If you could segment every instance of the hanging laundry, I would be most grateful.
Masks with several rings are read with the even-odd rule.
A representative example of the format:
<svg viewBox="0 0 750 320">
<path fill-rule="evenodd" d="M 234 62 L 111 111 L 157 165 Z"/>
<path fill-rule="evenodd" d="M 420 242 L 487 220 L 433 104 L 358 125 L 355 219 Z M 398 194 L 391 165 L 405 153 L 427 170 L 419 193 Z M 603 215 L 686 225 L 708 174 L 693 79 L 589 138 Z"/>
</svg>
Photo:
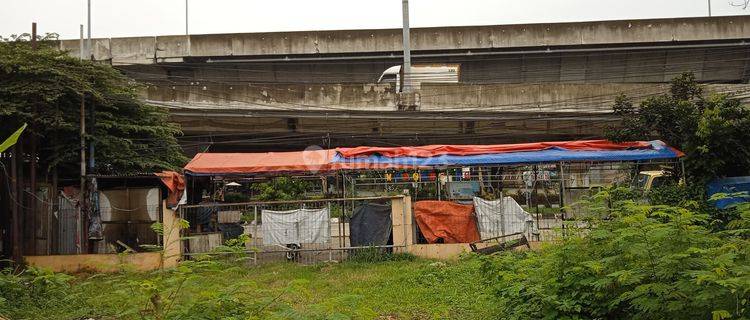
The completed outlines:
<svg viewBox="0 0 750 320">
<path fill-rule="evenodd" d="M 448 180 L 448 176 L 444 173 L 440 172 L 442 173 L 439 173 L 438 178 L 441 185 L 445 185 Z"/>
<path fill-rule="evenodd" d="M 380 246 L 389 244 L 392 234 L 391 206 L 388 204 L 366 203 L 355 208 L 349 224 L 350 226 L 350 242 L 352 247 L 369 246 Z"/>
<path fill-rule="evenodd" d="M 477 218 L 478 227 L 482 239 L 487 239 L 517 233 L 525 233 L 529 231 L 536 231 L 533 217 L 527 212 L 511 197 L 507 197 L 497 200 L 485 200 L 478 197 L 473 198 L 474 207 Z"/>
<path fill-rule="evenodd" d="M 421 180 L 421 177 L 419 172 L 416 172 L 412 174 L 412 180 L 415 182 L 417 182 Z"/>
<path fill-rule="evenodd" d="M 436 181 L 436 178 L 437 176 L 435 172 L 429 172 L 428 177 L 429 181 Z"/>
<path fill-rule="evenodd" d="M 462 179 L 466 180 L 471 179 L 471 171 L 470 167 L 464 167 L 461 169 L 462 173 Z"/>
<path fill-rule="evenodd" d="M 261 226 L 263 241 L 264 245 L 278 244 L 282 245 L 293 244 L 327 243 L 330 237 L 329 232 L 329 212 L 327 208 L 320 209 L 301 209 L 284 211 L 262 210 Z"/>
<path fill-rule="evenodd" d="M 393 174 L 391 173 L 385 173 L 384 177 L 385 177 L 386 182 L 392 182 L 393 180 Z"/>
<path fill-rule="evenodd" d="M 176 172 L 172 171 L 163 171 L 160 173 L 155 173 L 155 175 L 159 177 L 168 190 L 167 205 L 171 208 L 176 208 L 180 201 L 183 195 L 186 187 L 185 177 Z"/>
</svg>

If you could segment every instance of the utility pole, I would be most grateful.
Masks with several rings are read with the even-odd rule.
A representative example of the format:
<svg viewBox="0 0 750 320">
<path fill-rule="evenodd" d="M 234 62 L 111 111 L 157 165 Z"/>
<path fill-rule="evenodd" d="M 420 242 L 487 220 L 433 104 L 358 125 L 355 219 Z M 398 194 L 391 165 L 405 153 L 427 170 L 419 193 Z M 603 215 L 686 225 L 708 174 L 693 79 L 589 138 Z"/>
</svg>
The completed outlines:
<svg viewBox="0 0 750 320">
<path fill-rule="evenodd" d="M 403 51 L 404 53 L 402 70 L 403 68 L 403 85 L 402 92 L 406 93 L 410 93 L 412 90 L 411 67 L 410 46 L 410 39 L 409 16 L 409 4 L 408 0 L 402 0 L 403 31 Z"/>
<path fill-rule="evenodd" d="M 92 34 L 91 11 L 91 0 L 88 0 L 87 21 L 87 44 L 90 60 L 94 61 L 94 55 L 92 45 Z M 95 155 L 94 157 L 95 147 L 93 141 L 89 145 L 89 169 L 93 172 L 95 164 Z M 93 102 L 90 107 L 91 118 L 92 134 L 95 123 L 95 108 Z"/>
<path fill-rule="evenodd" d="M 189 0 L 185 0 L 185 30 L 187 49 L 187 55 L 190 56 L 191 52 L 191 40 L 189 34 L 189 8 L 188 4 Z"/>
<path fill-rule="evenodd" d="M 88 35 L 87 40 L 87 48 L 88 54 L 92 61 L 94 56 L 92 48 L 91 35 L 91 0 L 87 0 L 87 31 Z M 82 29 L 81 31 L 81 37 L 83 36 Z"/>
<path fill-rule="evenodd" d="M 19 161 L 21 150 L 20 146 L 21 142 L 12 145 L 12 159 L 10 176 L 6 178 L 11 179 L 11 183 L 9 193 L 11 196 L 11 234 L 12 256 L 13 264 L 16 266 L 22 265 L 23 261 L 23 256 L 20 246 L 21 238 L 20 231 L 21 233 L 20 222 L 21 199 L 19 196 L 19 174 L 18 166 L 22 165 L 22 161 Z"/>
<path fill-rule="evenodd" d="M 36 191 L 37 187 L 36 183 L 37 155 L 37 150 L 36 123 L 38 107 L 36 101 L 32 105 L 32 113 L 30 143 L 30 155 L 31 159 L 30 164 L 30 192 L 32 196 L 28 210 L 31 219 L 25 219 L 30 222 L 32 232 L 31 237 L 31 246 L 33 254 L 37 254 L 36 250 L 37 219 L 37 202 Z M 38 45 L 37 42 L 37 26 L 36 22 L 32 22 L 32 33 L 31 44 L 32 50 L 36 50 Z"/>
<path fill-rule="evenodd" d="M 79 60 L 81 60 L 82 61 L 87 54 L 85 50 L 86 50 L 84 44 L 83 32 L 84 28 L 83 24 L 81 24 L 80 27 L 80 31 L 79 50 Z"/>
<path fill-rule="evenodd" d="M 85 134 L 85 93 L 81 93 L 80 118 L 80 178 L 79 205 L 78 217 L 77 217 L 76 225 L 78 241 L 77 249 L 77 253 L 81 253 L 81 248 L 83 243 L 82 230 L 83 232 L 82 221 L 82 216 L 84 208 L 85 197 L 86 167 L 86 157 Z M 80 25 L 80 46 L 83 47 L 84 32 L 83 25 Z M 84 61 L 84 55 L 82 50 L 80 59 Z"/>
</svg>

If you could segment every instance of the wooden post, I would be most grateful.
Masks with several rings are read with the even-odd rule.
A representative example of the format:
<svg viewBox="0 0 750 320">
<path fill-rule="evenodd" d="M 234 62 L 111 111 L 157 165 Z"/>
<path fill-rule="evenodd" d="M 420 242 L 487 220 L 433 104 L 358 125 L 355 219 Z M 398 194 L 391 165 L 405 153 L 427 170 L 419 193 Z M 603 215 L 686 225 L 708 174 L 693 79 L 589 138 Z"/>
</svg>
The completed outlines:
<svg viewBox="0 0 750 320">
<path fill-rule="evenodd" d="M 85 244 L 87 240 L 83 235 L 86 232 L 84 224 L 84 208 L 86 207 L 85 203 L 86 195 L 85 197 L 86 183 L 86 157 L 85 134 L 85 93 L 81 93 L 80 118 L 80 188 L 77 221 L 77 229 L 80 230 L 77 235 L 79 243 L 77 247 L 77 253 L 81 253 L 85 248 Z M 82 47 L 83 41 L 83 24 L 80 27 L 80 42 Z M 81 55 L 81 60 L 83 60 L 83 51 Z"/>
<path fill-rule="evenodd" d="M 37 249 L 37 189 L 36 179 L 37 157 L 37 139 L 36 132 L 37 104 L 35 101 L 32 105 L 32 112 L 30 142 L 30 159 L 31 157 L 29 173 L 30 171 L 30 190 L 31 196 L 28 209 L 28 214 L 27 218 L 30 224 L 31 234 L 31 251 L 34 255 L 38 254 Z M 33 21 L 32 26 L 31 46 L 33 50 L 37 50 L 37 24 Z"/>
<path fill-rule="evenodd" d="M 20 207 L 19 187 L 18 162 L 20 151 L 18 146 L 14 145 L 12 148 L 11 177 L 11 190 L 9 190 L 12 202 L 11 205 L 11 234 L 12 254 L 12 258 L 14 265 L 18 266 L 23 264 L 23 257 L 20 245 L 21 240 L 20 233 L 20 224 L 19 222 L 21 205 Z"/>
</svg>

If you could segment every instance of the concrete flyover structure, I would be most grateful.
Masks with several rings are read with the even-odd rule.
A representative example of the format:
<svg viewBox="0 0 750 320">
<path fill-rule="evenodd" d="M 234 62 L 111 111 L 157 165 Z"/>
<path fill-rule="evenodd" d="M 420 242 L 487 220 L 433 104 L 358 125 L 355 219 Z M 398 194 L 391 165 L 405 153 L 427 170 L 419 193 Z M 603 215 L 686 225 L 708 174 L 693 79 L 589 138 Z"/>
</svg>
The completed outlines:
<svg viewBox="0 0 750 320">
<path fill-rule="evenodd" d="M 373 83 L 384 69 L 401 63 L 401 29 L 282 32 L 94 39 L 94 59 L 107 61 L 147 86 L 143 93 L 143 99 L 172 108 L 173 118 L 185 127 L 187 145 L 203 150 L 207 143 L 220 150 L 295 149 L 311 144 L 339 145 L 504 142 L 550 139 L 573 139 L 598 136 L 617 119 L 608 114 L 614 97 L 623 93 L 639 99 L 665 92 L 670 79 L 683 72 L 691 72 L 712 91 L 744 97 L 750 88 L 750 16 L 660 19 L 488 26 L 413 28 L 411 33 L 413 64 L 454 64 L 460 66 L 459 84 L 423 84 L 412 111 L 398 110 L 403 101 L 393 86 Z M 60 48 L 78 56 L 78 40 L 60 40 Z"/>
</svg>

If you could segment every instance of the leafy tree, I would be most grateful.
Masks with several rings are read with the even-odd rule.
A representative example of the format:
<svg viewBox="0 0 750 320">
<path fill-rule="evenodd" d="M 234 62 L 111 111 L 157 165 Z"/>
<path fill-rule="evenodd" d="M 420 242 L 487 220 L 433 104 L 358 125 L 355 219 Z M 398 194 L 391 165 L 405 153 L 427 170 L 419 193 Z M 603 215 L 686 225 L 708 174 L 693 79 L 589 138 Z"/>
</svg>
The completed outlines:
<svg viewBox="0 0 750 320">
<path fill-rule="evenodd" d="M 310 187 L 310 183 L 304 180 L 290 177 L 278 177 L 272 179 L 267 182 L 259 183 L 252 186 L 253 190 L 259 193 L 254 199 L 262 201 L 289 200 L 299 199 L 304 196 L 306 190 Z"/>
<path fill-rule="evenodd" d="M 96 145 L 96 172 L 106 174 L 119 174 L 156 171 L 164 169 L 177 169 L 187 160 L 177 142 L 176 137 L 182 134 L 179 126 L 168 121 L 168 112 L 164 108 L 145 104 L 138 99 L 138 84 L 107 65 L 86 61 L 81 61 L 53 48 L 46 42 L 41 42 L 40 49 L 34 50 L 24 41 L 0 42 L 0 117 L 2 121 L 0 136 L 5 137 L 24 123 L 30 124 L 24 137 L 26 142 L 31 135 L 37 136 L 39 142 L 38 153 L 40 168 L 58 168 L 63 175 L 77 176 L 80 146 L 79 131 L 81 99 L 85 97 L 87 114 L 95 104 L 95 125 L 92 130 L 89 123 L 86 139 Z"/>
<path fill-rule="evenodd" d="M 614 113 L 623 118 L 620 126 L 610 129 L 606 138 L 616 141 L 660 139 L 686 153 L 685 163 L 687 176 L 693 181 L 702 184 L 717 177 L 750 175 L 750 135 L 750 110 L 741 104 L 739 100 L 730 98 L 726 95 L 713 95 L 706 97 L 702 89 L 697 83 L 693 74 L 687 73 L 673 79 L 669 94 L 648 98 L 635 107 L 630 97 L 622 96 L 617 97 L 613 109 Z"/>
</svg>

